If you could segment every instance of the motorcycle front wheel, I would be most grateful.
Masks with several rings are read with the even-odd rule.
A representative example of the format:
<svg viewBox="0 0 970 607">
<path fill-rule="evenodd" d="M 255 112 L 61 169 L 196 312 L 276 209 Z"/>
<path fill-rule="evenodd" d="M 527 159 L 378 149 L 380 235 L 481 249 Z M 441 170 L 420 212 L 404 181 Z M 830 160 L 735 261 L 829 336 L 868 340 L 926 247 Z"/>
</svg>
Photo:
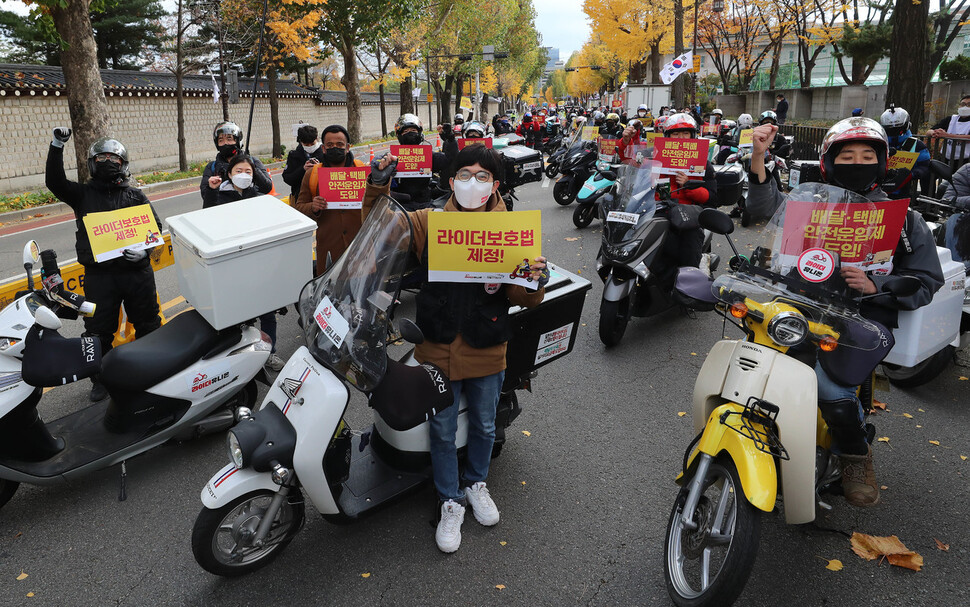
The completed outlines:
<svg viewBox="0 0 970 607">
<path fill-rule="evenodd" d="M 595 204 L 580 204 L 575 210 L 573 216 L 573 223 L 578 228 L 584 228 L 590 225 L 596 214 L 597 205 Z"/>
<path fill-rule="evenodd" d="M 952 345 L 948 345 L 928 358 L 912 367 L 905 367 L 883 363 L 884 370 L 890 382 L 895 386 L 902 388 L 915 387 L 929 382 L 942 372 L 950 364 L 955 349 Z"/>
<path fill-rule="evenodd" d="M 573 200 L 575 196 L 571 191 L 571 179 L 561 179 L 553 186 L 553 199 L 559 204 L 565 206 L 570 204 Z"/>
<path fill-rule="evenodd" d="M 602 300 L 600 309 L 599 330 L 600 339 L 605 346 L 612 347 L 619 343 L 623 336 L 631 315 L 630 298 L 626 297 L 619 301 L 612 301 Z"/>
<path fill-rule="evenodd" d="M 196 560 L 202 568 L 213 574 L 228 577 L 244 575 L 267 565 L 284 549 L 302 527 L 305 511 L 304 503 L 298 490 L 284 501 L 262 546 L 252 546 L 252 540 L 275 494 L 267 489 L 246 494 L 224 506 L 214 510 L 203 508 L 196 520 L 192 535 L 192 549 Z"/>
<path fill-rule="evenodd" d="M 668 592 L 674 603 L 680 607 L 707 607 L 732 605 L 741 593 L 753 567 L 760 537 L 761 521 L 759 511 L 746 500 L 735 465 L 730 459 L 720 459 L 712 463 L 703 484 L 702 494 L 693 515 L 694 529 L 687 528 L 682 520 L 683 509 L 687 498 L 687 490 L 680 491 L 670 516 L 665 543 L 664 571 Z M 689 486 L 692 478 L 683 478 L 684 488 Z"/>
</svg>

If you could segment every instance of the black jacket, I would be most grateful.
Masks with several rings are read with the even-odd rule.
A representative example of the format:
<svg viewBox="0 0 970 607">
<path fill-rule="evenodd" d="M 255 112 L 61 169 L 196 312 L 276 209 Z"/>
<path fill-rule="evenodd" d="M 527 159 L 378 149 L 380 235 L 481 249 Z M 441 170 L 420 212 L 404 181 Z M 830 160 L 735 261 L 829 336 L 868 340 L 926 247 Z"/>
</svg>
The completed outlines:
<svg viewBox="0 0 970 607">
<path fill-rule="evenodd" d="M 151 263 L 147 257 L 135 262 L 131 262 L 122 257 L 99 263 L 95 260 L 83 220 L 88 213 L 109 211 L 151 203 L 148 198 L 140 189 L 124 184 L 119 186 L 111 185 L 92 179 L 82 185 L 67 179 L 63 164 L 63 148 L 51 145 L 47 156 L 45 183 L 47 187 L 55 197 L 69 205 L 74 211 L 76 218 L 76 250 L 79 262 L 86 267 L 96 267 L 100 269 L 130 269 L 146 267 Z M 161 230 L 162 223 L 153 207 L 152 210 L 156 222 Z"/>
<path fill-rule="evenodd" d="M 304 150 L 302 145 L 298 145 L 296 149 L 291 150 L 288 154 L 286 164 L 282 174 L 283 181 L 291 186 L 291 201 L 295 202 L 299 194 L 300 188 L 306 171 L 304 168 L 305 163 L 312 157 L 325 164 L 325 152 L 322 145 L 310 155 Z"/>
<path fill-rule="evenodd" d="M 213 176 L 220 176 L 224 181 L 228 180 L 229 162 L 233 156 L 225 157 L 221 154 L 217 154 L 216 158 L 205 167 L 200 184 L 200 191 L 204 199 L 206 189 L 210 189 L 208 183 L 209 178 Z M 253 159 L 254 165 L 253 184 L 260 194 L 269 194 L 273 188 L 273 184 L 271 176 L 259 159 L 254 156 Z"/>
</svg>

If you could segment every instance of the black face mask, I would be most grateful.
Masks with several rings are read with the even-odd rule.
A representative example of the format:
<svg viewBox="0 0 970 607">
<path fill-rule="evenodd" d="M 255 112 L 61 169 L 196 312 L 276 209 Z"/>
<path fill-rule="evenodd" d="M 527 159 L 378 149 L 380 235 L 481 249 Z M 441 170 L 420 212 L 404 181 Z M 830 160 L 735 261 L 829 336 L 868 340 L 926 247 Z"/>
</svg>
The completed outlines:
<svg viewBox="0 0 970 607">
<path fill-rule="evenodd" d="M 124 172 L 121 166 L 109 161 L 103 162 L 96 163 L 95 167 L 94 178 L 105 183 L 117 184 L 124 180 Z"/>
<path fill-rule="evenodd" d="M 238 150 L 236 144 L 226 144 L 217 146 L 218 153 L 222 156 L 227 158 L 233 156 Z"/>
<path fill-rule="evenodd" d="M 332 166 L 341 166 L 344 164 L 346 157 L 346 151 L 341 148 L 329 148 L 325 150 L 325 158 L 328 164 Z"/>
<path fill-rule="evenodd" d="M 879 164 L 834 164 L 833 184 L 854 192 L 863 193 L 868 192 L 876 182 L 878 176 L 879 168 Z"/>
<path fill-rule="evenodd" d="M 423 138 L 422 134 L 416 131 L 409 131 L 402 134 L 398 137 L 399 141 L 402 145 L 419 145 L 423 142 Z"/>
</svg>

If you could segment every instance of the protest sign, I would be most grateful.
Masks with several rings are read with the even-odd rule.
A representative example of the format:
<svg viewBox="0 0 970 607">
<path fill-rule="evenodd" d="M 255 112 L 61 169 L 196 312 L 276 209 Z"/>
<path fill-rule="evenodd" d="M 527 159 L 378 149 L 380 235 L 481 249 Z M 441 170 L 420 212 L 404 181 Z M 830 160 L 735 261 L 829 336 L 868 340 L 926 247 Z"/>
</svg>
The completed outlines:
<svg viewBox="0 0 970 607">
<path fill-rule="evenodd" d="M 432 172 L 432 147 L 428 145 L 407 146 L 401 145 L 390 145 L 390 154 L 398 158 L 398 163 L 395 176 L 399 178 L 424 177 L 430 177 Z"/>
<path fill-rule="evenodd" d="M 434 212 L 428 214 L 428 277 L 431 282 L 462 282 L 483 283 L 497 287 L 499 283 L 516 284 L 533 289 L 538 287 L 532 279 L 529 264 L 541 254 L 541 214 L 539 210 L 517 212 L 477 213 Z"/>
<path fill-rule="evenodd" d="M 83 221 L 95 259 L 99 263 L 121 257 L 125 249 L 136 251 L 152 248 L 163 243 L 161 231 L 149 204 L 145 204 L 110 211 L 91 213 L 84 216 Z"/>
<path fill-rule="evenodd" d="M 684 172 L 689 176 L 704 176 L 708 157 L 710 150 L 710 140 L 700 139 L 680 139 L 659 137 L 654 140 L 654 159 L 660 164 L 653 170 L 660 175 L 674 175 L 680 172 Z"/>
<path fill-rule="evenodd" d="M 370 167 L 317 167 L 318 173 L 319 196 L 327 200 L 327 210 L 352 209 L 361 209 L 366 187 L 366 181 L 371 169 Z"/>
</svg>

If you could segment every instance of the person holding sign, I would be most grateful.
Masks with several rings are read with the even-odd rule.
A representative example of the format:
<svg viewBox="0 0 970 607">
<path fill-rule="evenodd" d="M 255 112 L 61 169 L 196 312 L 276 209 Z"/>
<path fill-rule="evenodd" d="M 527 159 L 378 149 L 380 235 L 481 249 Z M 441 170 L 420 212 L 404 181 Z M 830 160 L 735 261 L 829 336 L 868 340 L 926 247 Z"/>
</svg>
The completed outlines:
<svg viewBox="0 0 970 607">
<path fill-rule="evenodd" d="M 909 197 L 916 182 L 928 176 L 931 157 L 927 148 L 923 142 L 912 136 L 910 116 L 906 110 L 891 105 L 880 117 L 880 123 L 886 130 L 889 146 L 896 153 L 891 153 L 886 180 L 883 184 L 883 188 L 891 198 Z"/>
<path fill-rule="evenodd" d="M 154 273 L 148 257 L 149 249 L 125 249 L 120 257 L 97 262 L 84 219 L 91 214 L 145 205 L 149 209 L 157 227 L 162 224 L 146 196 L 139 188 L 129 186 L 129 161 L 127 149 L 117 140 L 105 138 L 96 141 L 89 147 L 87 164 L 91 179 L 82 185 L 67 179 L 63 164 L 63 147 L 73 132 L 68 127 L 55 127 L 47 159 L 45 182 L 52 194 L 72 208 L 76 217 L 76 248 L 78 260 L 84 267 L 84 289 L 86 299 L 97 305 L 94 315 L 84 319 L 85 329 L 84 336 L 98 337 L 104 355 L 112 348 L 113 337 L 118 327 L 119 312 L 122 303 L 139 339 L 161 326 Z M 107 391 L 95 375 L 90 397 L 93 402 L 107 398 Z"/>
<path fill-rule="evenodd" d="M 459 548 L 466 505 L 470 506 L 477 520 L 488 527 L 499 522 L 499 512 L 486 487 L 486 482 L 495 434 L 496 409 L 505 374 L 507 342 L 510 336 L 508 309 L 510 305 L 533 307 L 542 302 L 547 275 L 544 257 L 533 259 L 528 271 L 538 288 L 530 291 L 519 285 L 491 283 L 426 282 L 417 295 L 417 322 L 426 339 L 415 347 L 415 358 L 420 362 L 435 363 L 451 379 L 456 404 L 464 393 L 468 402 L 469 427 L 466 465 L 460 478 L 455 441 L 459 407 L 448 407 L 430 419 L 431 451 L 434 482 L 441 504 L 435 542 L 441 551 L 451 553 Z M 442 213 L 506 213 L 506 207 L 497 191 L 505 172 L 501 156 L 495 151 L 480 145 L 471 145 L 460 151 L 455 160 L 455 176 L 451 181 L 453 192 Z M 373 162 L 362 212 L 365 218 L 379 196 L 388 194 L 390 178 L 395 169 L 396 157 L 386 156 Z M 429 263 L 429 208 L 408 213 L 412 228 L 412 248 L 427 270 Z"/>
<path fill-rule="evenodd" d="M 365 163 L 354 158 L 349 146 L 349 134 L 342 125 L 329 125 L 322 132 L 324 153 L 323 159 L 305 172 L 294 207 L 317 222 L 316 239 L 316 260 L 315 275 L 319 277 L 327 268 L 328 256 L 333 263 L 342 255 L 360 229 L 361 223 L 359 205 L 340 205 L 337 209 L 333 203 L 342 202 L 328 199 L 324 192 L 335 192 L 343 188 L 329 188 L 334 179 L 333 168 L 366 167 Z M 356 176 L 349 174 L 337 174 L 336 179 L 342 183 L 353 180 Z"/>
<path fill-rule="evenodd" d="M 863 316 L 886 327 L 896 328 L 898 310 L 913 310 L 929 303 L 935 293 L 943 284 L 943 276 L 933 237 L 921 216 L 910 208 L 891 261 L 892 270 L 887 274 L 868 273 L 859 268 L 843 266 L 840 270 L 841 277 L 852 294 L 870 295 L 879 293 L 888 282 L 899 276 L 915 277 L 921 285 L 916 292 L 907 296 L 888 295 L 861 303 L 860 310 Z M 843 477 L 842 483 L 846 500 L 853 505 L 863 507 L 876 505 L 879 498 L 879 487 L 875 479 L 872 451 L 867 441 L 861 404 L 856 395 L 857 386 L 844 386 L 837 383 L 817 364 L 819 410 L 832 432 L 834 451 L 841 454 Z M 886 174 L 889 145 L 885 131 L 879 123 L 869 118 L 845 118 L 830 129 L 823 140 L 820 155 L 821 173 L 825 182 L 865 196 L 869 201 L 885 201 L 890 199 L 877 184 Z M 786 198 L 766 174 L 764 156 L 779 128 L 769 124 L 754 129 L 747 209 L 753 216 L 771 216 Z"/>
</svg>

